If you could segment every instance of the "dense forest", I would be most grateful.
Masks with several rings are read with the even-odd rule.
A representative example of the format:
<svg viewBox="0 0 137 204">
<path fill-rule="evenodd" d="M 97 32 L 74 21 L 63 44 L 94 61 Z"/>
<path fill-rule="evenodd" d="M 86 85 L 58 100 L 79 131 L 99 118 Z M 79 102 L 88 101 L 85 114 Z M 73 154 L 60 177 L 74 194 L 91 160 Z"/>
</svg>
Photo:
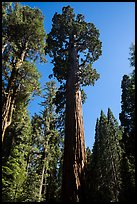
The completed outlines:
<svg viewBox="0 0 137 204">
<path fill-rule="evenodd" d="M 108 107 L 107 115 L 100 109 L 100 117 L 96 119 L 95 136 L 95 140 L 92 150 L 85 146 L 83 118 L 82 113 L 82 105 L 85 101 L 87 96 L 83 89 L 84 86 L 90 85 L 94 85 L 99 76 L 96 70 L 92 66 L 95 61 L 98 60 L 102 53 L 102 44 L 99 31 L 93 23 L 86 22 L 82 14 L 75 15 L 73 9 L 69 6 L 62 8 L 62 14 L 55 13 L 52 19 L 52 26 L 51 31 L 47 34 L 44 28 L 44 17 L 41 11 L 35 8 L 33 9 L 28 6 L 21 6 L 20 3 L 12 2 L 3 2 L 2 5 L 2 202 L 113 202 L 131 202 L 135 200 L 135 47 L 134 43 L 129 49 L 129 65 L 132 69 L 130 75 L 124 75 L 121 81 L 121 112 L 119 113 L 120 125 L 114 116 L 112 110 Z M 46 55 L 50 56 L 52 60 L 53 68 L 49 77 L 49 81 L 45 82 L 44 89 L 41 90 L 41 86 L 39 81 L 40 75 L 36 65 L 37 62 L 46 63 Z M 30 117 L 28 110 L 28 106 L 35 96 L 39 96 L 43 99 L 40 104 L 42 111 Z M 58 88 L 54 79 L 56 78 L 60 85 Z"/>
</svg>

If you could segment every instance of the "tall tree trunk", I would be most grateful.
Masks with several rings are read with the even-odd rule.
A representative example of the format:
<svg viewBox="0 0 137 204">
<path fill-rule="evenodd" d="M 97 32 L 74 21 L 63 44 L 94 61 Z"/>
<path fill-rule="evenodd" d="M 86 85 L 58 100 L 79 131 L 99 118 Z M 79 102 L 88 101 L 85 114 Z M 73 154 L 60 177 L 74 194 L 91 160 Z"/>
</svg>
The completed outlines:
<svg viewBox="0 0 137 204">
<path fill-rule="evenodd" d="M 38 202 L 41 202 L 42 192 L 43 184 L 45 173 L 45 163 L 44 161 L 42 172 L 40 186 L 39 193 L 39 197 Z"/>
<path fill-rule="evenodd" d="M 4 138 L 6 130 L 11 123 L 12 121 L 12 117 L 15 104 L 16 94 L 18 86 L 17 88 L 16 83 L 16 82 L 18 71 L 18 70 L 21 66 L 23 62 L 25 55 L 25 51 L 23 51 L 21 55 L 20 59 L 18 59 L 15 65 L 12 70 L 10 78 L 9 77 L 8 85 L 5 96 L 3 101 L 4 101 L 2 109 L 2 143 L 4 140 Z"/>
<path fill-rule="evenodd" d="M 64 155 L 63 172 L 62 191 L 62 195 L 63 201 L 78 202 L 82 200 L 83 187 L 84 177 L 84 167 L 86 160 L 86 155 L 84 137 L 84 130 L 82 114 L 82 108 L 81 95 L 80 88 L 78 82 L 78 77 L 77 75 L 78 71 L 78 67 L 77 52 L 75 48 L 76 47 L 74 47 L 70 49 L 69 68 L 68 78 L 66 84 L 66 105 L 65 126 L 65 136 Z"/>
<path fill-rule="evenodd" d="M 4 140 L 6 130 L 11 123 L 12 116 L 14 108 L 15 102 L 15 97 L 16 93 L 15 95 L 16 91 L 14 86 L 14 91 L 13 88 L 10 87 L 8 91 L 8 93 L 7 91 L 4 99 L 4 103 L 2 109 L 2 143 Z M 15 77 L 16 74 L 14 73 L 14 69 L 11 75 L 10 80 L 13 79 L 13 75 Z"/>
</svg>

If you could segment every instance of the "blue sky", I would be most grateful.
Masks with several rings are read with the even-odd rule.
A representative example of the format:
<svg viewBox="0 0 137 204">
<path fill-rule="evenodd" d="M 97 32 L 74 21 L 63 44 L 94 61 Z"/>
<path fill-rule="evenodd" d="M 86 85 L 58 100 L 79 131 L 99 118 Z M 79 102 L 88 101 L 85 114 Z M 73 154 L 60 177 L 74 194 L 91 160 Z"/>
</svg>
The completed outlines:
<svg viewBox="0 0 137 204">
<path fill-rule="evenodd" d="M 40 9 L 45 17 L 44 24 L 45 29 L 47 34 L 50 32 L 52 25 L 52 18 L 55 12 L 61 13 L 62 7 L 69 5 L 74 9 L 75 14 L 79 13 L 85 15 L 85 21 L 94 23 L 97 28 L 100 32 L 100 39 L 102 42 L 102 56 L 93 65 L 97 70 L 100 75 L 100 79 L 96 82 L 94 86 L 89 86 L 84 89 L 87 95 L 87 99 L 83 107 L 83 114 L 85 133 L 85 140 L 86 146 L 92 147 L 94 140 L 95 128 L 96 120 L 100 115 L 102 109 L 106 115 L 108 107 L 111 109 L 116 119 L 119 121 L 119 114 L 121 110 L 121 81 L 124 74 L 129 74 L 132 70 L 129 64 L 129 48 L 132 42 L 135 42 L 135 2 L 21 2 L 22 5 L 27 5 L 33 8 L 35 7 Z M 38 69 L 42 76 L 40 81 L 42 88 L 45 82 L 49 81 L 48 75 L 52 73 L 52 65 L 50 62 L 51 59 L 47 56 L 48 63 L 44 64 L 37 64 Z M 33 100 L 29 106 L 29 111 L 31 115 L 40 112 L 40 106 L 37 104 L 40 102 L 40 98 L 36 97 L 34 101 Z"/>
</svg>

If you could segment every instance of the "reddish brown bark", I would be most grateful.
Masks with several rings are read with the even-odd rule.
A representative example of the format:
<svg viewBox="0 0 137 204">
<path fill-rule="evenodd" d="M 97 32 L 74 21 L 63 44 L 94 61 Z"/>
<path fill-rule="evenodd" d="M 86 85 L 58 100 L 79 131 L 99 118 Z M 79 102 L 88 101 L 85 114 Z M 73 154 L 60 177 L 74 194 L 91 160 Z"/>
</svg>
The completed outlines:
<svg viewBox="0 0 137 204">
<path fill-rule="evenodd" d="M 12 116 L 14 108 L 15 100 L 15 98 L 10 95 L 12 94 L 8 94 L 6 98 L 6 99 L 3 110 L 2 119 L 2 142 L 3 142 L 5 134 L 5 132 L 7 128 L 11 123 Z"/>
<path fill-rule="evenodd" d="M 78 202 L 82 200 L 82 192 L 84 177 L 84 168 L 86 160 L 85 144 L 84 139 L 84 128 L 82 114 L 82 108 L 81 95 L 80 88 L 78 82 L 78 75 L 77 77 L 78 70 L 78 66 L 77 53 L 74 47 L 70 50 L 70 60 L 69 58 L 70 63 L 67 83 L 66 84 L 66 106 L 65 127 L 65 138 L 64 157 L 63 172 L 62 191 L 63 201 L 71 201 Z"/>
<path fill-rule="evenodd" d="M 10 78 L 9 79 L 7 89 L 5 93 L 4 100 L 3 98 L 4 103 L 3 101 L 2 114 L 2 143 L 4 140 L 4 138 L 7 127 L 8 128 L 12 121 L 12 117 L 15 104 L 16 95 L 17 91 L 16 81 L 18 72 L 18 70 L 21 66 L 23 62 L 25 55 L 25 51 L 23 51 L 21 55 L 20 59 L 18 59 L 16 63 L 13 67 Z"/>
<path fill-rule="evenodd" d="M 16 91 L 15 89 L 15 85 L 14 85 L 16 77 L 16 70 L 17 69 L 13 68 L 9 81 L 5 96 L 4 95 L 4 100 L 2 110 L 2 143 L 4 140 L 5 132 L 7 128 L 11 123 L 11 120 L 14 108 L 15 98 L 14 96 Z"/>
</svg>

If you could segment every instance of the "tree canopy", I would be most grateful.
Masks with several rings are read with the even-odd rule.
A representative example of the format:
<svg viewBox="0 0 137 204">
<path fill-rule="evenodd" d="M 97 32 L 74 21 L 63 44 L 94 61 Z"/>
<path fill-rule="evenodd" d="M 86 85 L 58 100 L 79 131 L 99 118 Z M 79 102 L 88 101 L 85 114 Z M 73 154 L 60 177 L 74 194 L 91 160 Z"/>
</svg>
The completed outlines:
<svg viewBox="0 0 137 204">
<path fill-rule="evenodd" d="M 89 23 L 85 22 L 84 17 L 82 14 L 75 15 L 73 10 L 74 9 L 69 6 L 62 8 L 62 14 L 55 13 L 52 20 L 52 27 L 51 31 L 48 35 L 47 41 L 47 45 L 45 49 L 46 53 L 49 53 L 49 56 L 53 58 L 52 63 L 54 64 L 53 73 L 54 71 L 54 76 L 59 80 L 57 81 L 62 82 L 67 79 L 68 73 L 69 54 L 69 50 L 73 45 L 77 51 L 77 56 L 79 63 L 79 69 L 78 71 L 79 81 L 83 86 L 86 85 L 94 84 L 94 81 L 98 79 L 99 78 L 99 74 L 97 74 L 96 70 L 92 68 L 92 66 L 93 62 L 97 60 L 101 54 L 102 53 L 101 48 L 102 44 L 99 39 L 99 32 L 98 30 L 93 23 Z"/>
</svg>

